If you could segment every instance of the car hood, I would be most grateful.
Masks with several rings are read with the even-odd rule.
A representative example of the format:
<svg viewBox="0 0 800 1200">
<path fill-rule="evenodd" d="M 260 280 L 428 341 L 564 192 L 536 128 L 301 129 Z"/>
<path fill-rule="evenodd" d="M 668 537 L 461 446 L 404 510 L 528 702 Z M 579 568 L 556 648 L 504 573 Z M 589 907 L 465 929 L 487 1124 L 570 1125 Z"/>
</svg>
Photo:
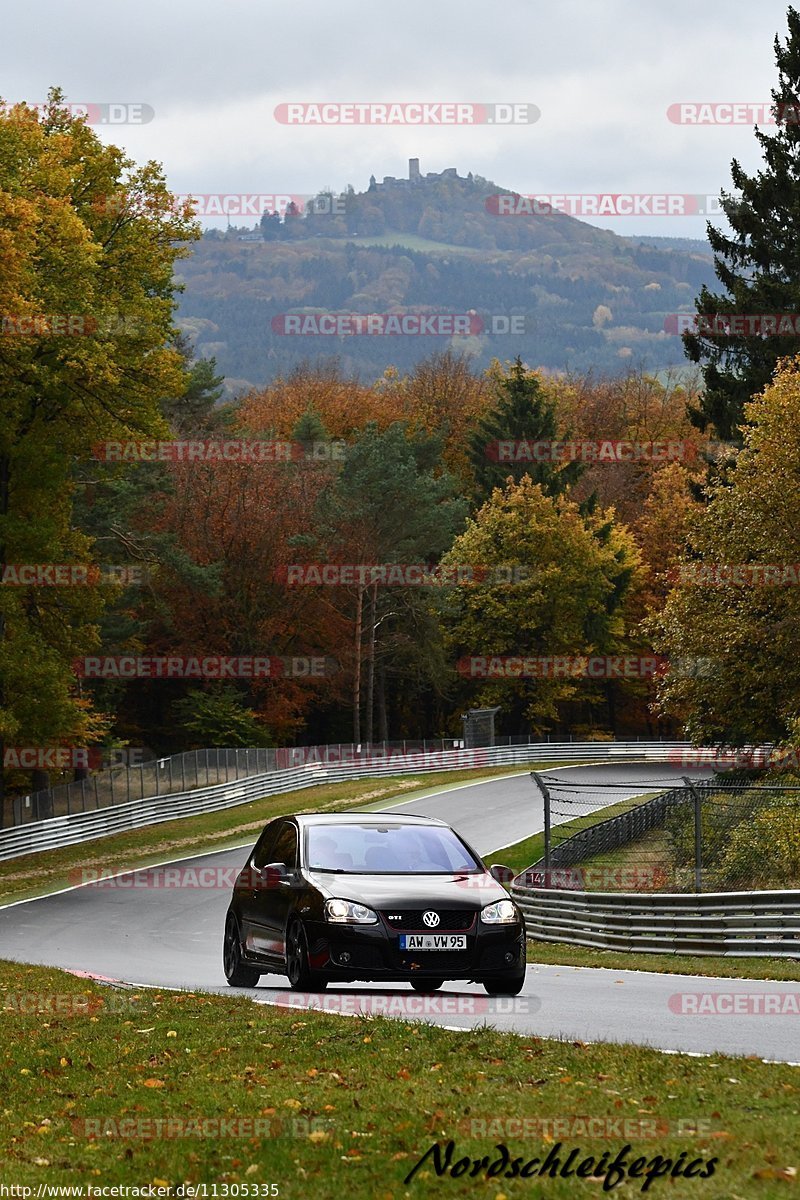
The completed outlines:
<svg viewBox="0 0 800 1200">
<path fill-rule="evenodd" d="M 485 905 L 509 897 L 507 891 L 488 874 L 414 875 L 307 872 L 309 880 L 327 897 L 336 897 L 362 903 L 375 908 L 417 909 L 436 906 L 450 908 L 480 909 Z"/>
</svg>

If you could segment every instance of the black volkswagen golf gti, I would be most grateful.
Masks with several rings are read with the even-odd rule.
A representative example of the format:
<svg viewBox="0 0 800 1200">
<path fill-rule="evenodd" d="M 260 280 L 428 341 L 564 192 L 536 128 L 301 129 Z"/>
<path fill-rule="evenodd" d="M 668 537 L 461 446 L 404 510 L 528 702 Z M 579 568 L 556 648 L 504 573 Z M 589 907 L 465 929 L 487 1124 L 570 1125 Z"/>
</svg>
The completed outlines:
<svg viewBox="0 0 800 1200">
<path fill-rule="evenodd" d="M 525 927 L 522 913 L 477 854 L 444 822 L 428 817 L 349 813 L 345 814 L 308 814 L 278 818 L 267 825 L 236 881 L 226 919 L 223 952 L 224 973 L 231 986 L 254 987 L 262 974 L 286 974 L 293 989 L 318 992 L 332 981 L 408 982 L 418 992 L 436 991 L 448 979 L 480 982 L 490 994 L 517 995 L 525 980 Z"/>
</svg>

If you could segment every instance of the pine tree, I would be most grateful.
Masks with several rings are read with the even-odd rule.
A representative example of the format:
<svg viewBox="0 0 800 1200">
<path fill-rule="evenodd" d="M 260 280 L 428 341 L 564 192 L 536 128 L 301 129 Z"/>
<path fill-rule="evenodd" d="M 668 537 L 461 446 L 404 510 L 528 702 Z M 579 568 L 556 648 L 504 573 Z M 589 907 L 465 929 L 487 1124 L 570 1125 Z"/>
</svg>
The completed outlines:
<svg viewBox="0 0 800 1200">
<path fill-rule="evenodd" d="M 785 46 L 775 37 L 778 86 L 772 90 L 777 133 L 766 134 L 756 127 L 755 136 L 764 153 L 765 168 L 754 176 L 747 175 L 735 158 L 731 165 L 732 180 L 739 197 L 723 191 L 720 203 L 733 232 L 730 236 L 708 223 L 708 237 L 715 256 L 715 271 L 726 292 L 714 295 L 705 285 L 695 303 L 698 316 L 797 314 L 800 310 L 800 15 L 792 6 L 788 10 L 788 38 Z M 800 332 L 766 337 L 757 332 L 726 333 L 723 322 L 698 322 L 699 330 L 684 333 L 685 352 L 692 362 L 702 363 L 705 390 L 699 406 L 689 410 L 694 424 L 702 430 L 711 425 L 723 440 L 739 441 L 744 405 L 770 382 L 779 358 L 800 352 Z"/>
<path fill-rule="evenodd" d="M 499 442 L 541 443 L 558 441 L 558 432 L 554 404 L 544 395 L 538 377 L 526 369 L 518 356 L 509 372 L 498 384 L 499 400 L 479 423 L 470 441 L 469 454 L 475 480 L 474 502 L 479 506 L 490 497 L 494 488 L 505 486 L 508 476 L 512 476 L 517 483 L 526 474 L 549 495 L 556 496 L 563 493 L 581 475 L 582 465 L 577 462 L 553 462 L 548 454 L 539 461 L 526 456 L 519 461 L 503 460 Z"/>
</svg>

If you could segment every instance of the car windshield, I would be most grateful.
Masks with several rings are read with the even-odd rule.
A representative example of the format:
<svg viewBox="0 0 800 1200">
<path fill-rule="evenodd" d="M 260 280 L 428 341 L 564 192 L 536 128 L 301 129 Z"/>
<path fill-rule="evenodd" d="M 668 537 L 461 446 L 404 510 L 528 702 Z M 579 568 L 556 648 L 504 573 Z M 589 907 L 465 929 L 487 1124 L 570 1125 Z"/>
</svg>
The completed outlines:
<svg viewBox="0 0 800 1200">
<path fill-rule="evenodd" d="M 307 830 L 307 865 L 310 870 L 345 872 L 364 874 L 447 874 L 482 871 L 481 866 L 453 831 L 446 827 L 375 823 L 311 826 Z"/>
</svg>

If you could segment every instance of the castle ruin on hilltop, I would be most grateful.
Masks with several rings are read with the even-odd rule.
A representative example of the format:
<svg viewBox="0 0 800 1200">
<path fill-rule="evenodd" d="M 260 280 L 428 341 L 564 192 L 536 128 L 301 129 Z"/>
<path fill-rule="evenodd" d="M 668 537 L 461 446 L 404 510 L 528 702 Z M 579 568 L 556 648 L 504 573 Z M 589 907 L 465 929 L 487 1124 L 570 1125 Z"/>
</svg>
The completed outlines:
<svg viewBox="0 0 800 1200">
<path fill-rule="evenodd" d="M 458 176 L 457 169 L 453 167 L 447 168 L 439 173 L 427 173 L 424 177 L 420 171 L 418 158 L 410 158 L 409 163 L 409 174 L 407 179 L 385 176 L 382 182 L 378 183 L 373 175 L 370 180 L 370 191 L 381 191 L 393 188 L 408 188 L 424 182 L 446 179 L 458 179 L 463 177 Z"/>
</svg>

